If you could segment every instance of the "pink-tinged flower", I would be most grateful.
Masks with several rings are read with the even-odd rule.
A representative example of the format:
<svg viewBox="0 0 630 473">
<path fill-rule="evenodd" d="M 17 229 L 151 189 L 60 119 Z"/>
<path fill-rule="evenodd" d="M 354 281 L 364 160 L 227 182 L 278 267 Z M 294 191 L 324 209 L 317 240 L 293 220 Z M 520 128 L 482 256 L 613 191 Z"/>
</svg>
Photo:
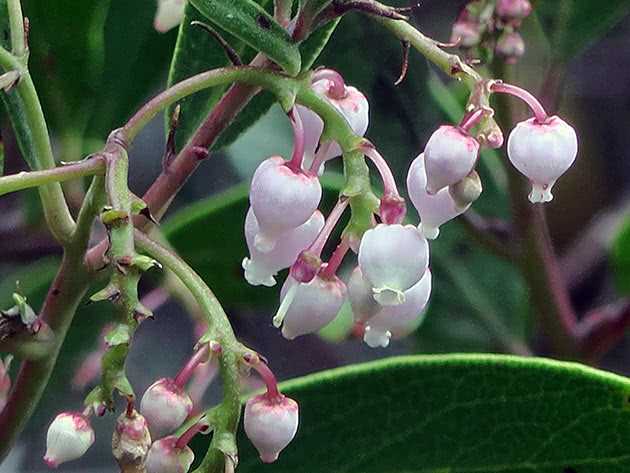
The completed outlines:
<svg viewBox="0 0 630 473">
<path fill-rule="evenodd" d="M 282 450 L 289 444 L 296 434 L 298 425 L 298 404 L 293 400 L 281 394 L 274 396 L 263 394 L 249 399 L 245 407 L 244 424 L 246 434 L 259 453 L 261 460 L 265 463 L 270 463 L 275 461 Z"/>
<path fill-rule="evenodd" d="M 533 203 L 546 202 L 552 201 L 553 197 L 551 190 L 557 179 L 568 170 L 576 158 L 578 145 L 576 133 L 574 129 L 559 117 L 554 116 L 541 123 L 532 118 L 517 124 L 510 134 L 507 147 L 509 159 L 516 168 L 530 180 L 533 187 L 528 199 Z"/>
<path fill-rule="evenodd" d="M 421 280 L 411 288 L 405 291 L 405 300 L 401 305 L 383 307 L 380 311 L 366 322 L 364 336 L 365 343 L 372 347 L 387 347 L 394 333 L 398 335 L 403 334 L 409 330 L 413 326 L 417 327 L 424 315 L 423 312 L 428 302 L 431 291 L 431 272 L 427 269 Z"/>
<path fill-rule="evenodd" d="M 9 374 L 9 370 L 12 359 L 12 356 L 7 356 L 4 360 L 0 359 L 0 411 L 1 413 L 8 400 L 9 395 L 11 387 L 11 380 Z"/>
<path fill-rule="evenodd" d="M 157 10 L 154 19 L 154 27 L 159 33 L 164 33 L 179 25 L 183 19 L 186 2 L 186 0 L 157 0 Z"/>
<path fill-rule="evenodd" d="M 374 299 L 382 305 L 395 305 L 402 304 L 405 300 L 405 291 L 415 285 L 421 278 L 427 269 L 429 260 L 429 247 L 427 241 L 414 226 L 397 224 L 393 225 L 379 224 L 374 228 L 367 231 L 363 236 L 359 250 L 358 261 L 364 278 L 371 284 Z"/>
<path fill-rule="evenodd" d="M 276 282 L 274 277 L 280 270 L 290 267 L 298 257 L 300 253 L 312 243 L 324 225 L 324 217 L 318 210 L 303 224 L 280 235 L 273 250 L 266 252 L 259 252 L 254 243 L 255 237 L 260 231 L 257 219 L 251 207 L 247 214 L 245 222 L 245 235 L 251 258 L 245 258 L 242 263 L 245 278 L 249 284 L 254 285 L 274 286 Z"/>
<path fill-rule="evenodd" d="M 259 227 L 259 231 L 254 237 L 254 247 L 261 252 L 269 252 L 274 249 L 276 243 L 282 234 L 303 224 L 311 217 L 317 208 L 321 199 L 322 191 L 318 178 L 306 172 L 292 170 L 281 157 L 276 156 L 265 160 L 258 168 L 253 177 L 250 190 L 250 203 Z"/>
<path fill-rule="evenodd" d="M 342 114 L 356 135 L 362 136 L 366 133 L 369 122 L 369 104 L 366 97 L 357 89 L 352 86 L 345 86 L 345 93 L 343 97 L 337 97 L 333 92 L 334 83 L 328 79 L 319 79 L 312 84 L 313 90 L 326 99 Z M 298 110 L 304 126 L 305 134 L 305 153 L 303 163 L 304 169 L 310 169 L 325 125 L 319 116 L 306 107 L 298 106 Z M 324 162 L 342 155 L 342 150 L 336 142 L 332 142 L 322 151 L 321 164 L 317 172 L 320 176 L 324 170 Z"/>
<path fill-rule="evenodd" d="M 463 208 L 459 208 L 450 194 L 447 188 L 442 189 L 433 195 L 429 194 L 426 190 L 426 184 L 427 180 L 424 162 L 424 154 L 420 154 L 412 163 L 409 170 L 407 178 L 407 190 L 410 198 L 420 217 L 420 223 L 418 228 L 425 237 L 429 239 L 434 239 L 438 237 L 439 233 L 439 227 L 443 224 L 453 219 L 467 210 L 469 206 Z"/>
<path fill-rule="evenodd" d="M 427 181 L 426 189 L 429 194 L 435 194 L 440 190 L 462 180 L 473 168 L 477 160 L 479 148 L 479 143 L 468 133 L 457 127 L 444 125 L 440 127 L 430 137 L 424 150 Z"/>
<path fill-rule="evenodd" d="M 473 21 L 459 20 L 453 24 L 450 41 L 459 45 L 464 48 L 471 48 L 479 44 L 481 37 L 481 26 L 477 23 Z"/>
<path fill-rule="evenodd" d="M 117 420 L 112 439 L 112 451 L 114 456 L 118 461 L 127 463 L 132 462 L 142 462 L 146 456 L 151 445 L 151 438 L 146 419 L 134 409 L 122 413 Z"/>
<path fill-rule="evenodd" d="M 531 4 L 529 0 L 497 0 L 495 10 L 498 16 L 506 20 L 521 20 L 529 16 L 532 10 Z"/>
<path fill-rule="evenodd" d="M 286 280 L 281 291 L 281 306 L 273 322 L 278 327 L 282 322 L 282 333 L 285 338 L 291 340 L 299 336 L 315 332 L 323 328 L 335 318 L 344 302 L 346 295 L 346 285 L 336 276 L 325 278 L 318 275 L 307 283 L 300 283 L 290 276 Z"/>
<path fill-rule="evenodd" d="M 185 473 L 189 471 L 190 467 L 194 460 L 194 453 L 186 444 L 178 448 L 177 443 L 178 438 L 175 436 L 169 436 L 154 442 L 149 450 L 146 460 L 145 465 L 147 473 Z"/>
<path fill-rule="evenodd" d="M 504 59 L 507 64 L 514 64 L 525 54 L 525 43 L 520 33 L 514 31 L 510 32 L 504 32 L 499 38 L 496 45 L 495 50 L 498 55 Z"/>
<path fill-rule="evenodd" d="M 149 429 L 153 438 L 160 438 L 174 431 L 182 425 L 191 412 L 193 407 L 192 401 L 187 393 L 170 378 L 162 378 L 151 385 L 145 392 L 142 398 L 140 406 L 140 411 L 147 421 L 149 425 Z"/>
<path fill-rule="evenodd" d="M 55 468 L 62 463 L 77 459 L 83 456 L 90 446 L 94 443 L 95 435 L 88 418 L 83 414 L 75 412 L 63 412 L 56 417 L 51 424 L 48 430 L 47 437 L 47 447 L 44 460 L 49 467 Z"/>
<path fill-rule="evenodd" d="M 347 285 L 348 296 L 351 306 L 354 322 L 359 324 L 364 322 L 376 314 L 383 306 L 377 303 L 373 296 L 372 287 L 370 283 L 364 279 L 360 266 L 357 266 L 353 271 Z"/>
</svg>

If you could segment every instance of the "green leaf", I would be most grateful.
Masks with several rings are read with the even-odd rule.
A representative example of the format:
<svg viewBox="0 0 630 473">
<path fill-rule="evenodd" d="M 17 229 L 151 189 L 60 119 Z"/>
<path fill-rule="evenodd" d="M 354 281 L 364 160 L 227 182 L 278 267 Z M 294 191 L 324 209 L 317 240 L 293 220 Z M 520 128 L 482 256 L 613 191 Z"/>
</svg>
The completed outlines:
<svg viewBox="0 0 630 473">
<path fill-rule="evenodd" d="M 550 35 L 552 42 L 552 50 L 556 59 L 566 63 L 570 58 L 579 54 L 606 33 L 616 24 L 622 20 L 630 11 L 630 0 L 609 0 L 603 5 L 597 2 L 589 1 L 561 0 L 555 2 L 539 1 L 535 10 L 549 30 L 554 31 Z"/>
<path fill-rule="evenodd" d="M 615 238 L 612 247 L 612 259 L 615 281 L 617 288 L 622 294 L 630 294 L 630 219 L 623 224 L 621 229 Z"/>
<path fill-rule="evenodd" d="M 297 75 L 301 69 L 301 59 L 298 47 L 292 41 L 289 35 L 266 10 L 252 0 L 232 0 L 228 2 L 221 0 L 191 0 L 191 2 L 202 14 L 216 25 L 238 38 L 256 50 L 261 52 L 279 65 L 290 75 Z"/>
<path fill-rule="evenodd" d="M 225 307 L 271 307 L 277 303 L 279 288 L 254 287 L 247 284 L 242 274 L 241 262 L 248 254 L 243 231 L 244 220 L 248 207 L 248 185 L 240 185 L 228 191 L 191 205 L 173 216 L 161 226 L 165 236 L 181 257 L 191 265 L 218 296 Z M 344 179 L 336 174 L 323 178 L 324 196 L 322 208 L 330 209 L 336 200 Z"/>
<path fill-rule="evenodd" d="M 171 65 L 168 84 L 171 85 L 203 71 L 230 65 L 222 48 L 208 33 L 190 23 L 194 21 L 205 21 L 206 19 L 190 2 L 186 7 L 184 19 L 180 28 L 177 42 Z M 181 109 L 180 123 L 176 135 L 179 149 L 184 145 L 227 90 L 227 86 L 204 90 L 179 102 Z M 231 144 L 245 131 L 266 114 L 274 102 L 274 96 L 268 93 L 262 92 L 251 100 L 228 129 L 221 134 L 212 149 L 223 148 Z M 310 68 L 328 41 L 339 21 L 334 21 L 316 31 L 300 45 L 303 71 Z M 240 56 L 244 62 L 250 62 L 256 51 L 237 38 L 222 30 L 222 36 Z M 167 125 L 173 112 L 173 106 L 167 110 L 165 117 Z M 271 4 L 270 0 L 260 0 L 261 7 Z"/>
<path fill-rule="evenodd" d="M 300 407 L 300 426 L 296 437 L 270 468 L 262 465 L 248 440 L 242 434 L 239 440 L 240 472 L 245 473 L 269 470 L 278 473 L 299 471 L 337 473 L 610 473 L 630 471 L 630 381 L 625 378 L 579 365 L 548 360 L 487 355 L 449 355 L 394 358 L 311 375 L 282 384 L 282 391 L 297 401 Z"/>
</svg>

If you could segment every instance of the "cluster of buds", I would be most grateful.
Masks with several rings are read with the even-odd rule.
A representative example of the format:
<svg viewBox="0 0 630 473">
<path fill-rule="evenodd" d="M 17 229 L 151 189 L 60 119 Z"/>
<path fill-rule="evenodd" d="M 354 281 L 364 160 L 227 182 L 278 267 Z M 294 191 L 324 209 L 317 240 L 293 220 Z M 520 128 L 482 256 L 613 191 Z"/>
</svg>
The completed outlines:
<svg viewBox="0 0 630 473">
<path fill-rule="evenodd" d="M 458 44 L 466 53 L 470 57 L 479 57 L 488 58 L 493 52 L 507 63 L 512 64 L 518 61 L 525 52 L 525 44 L 519 30 L 522 21 L 531 14 L 532 8 L 530 0 L 498 0 L 494 1 L 482 0 L 471 0 L 464 6 L 452 28 L 451 41 Z"/>
</svg>

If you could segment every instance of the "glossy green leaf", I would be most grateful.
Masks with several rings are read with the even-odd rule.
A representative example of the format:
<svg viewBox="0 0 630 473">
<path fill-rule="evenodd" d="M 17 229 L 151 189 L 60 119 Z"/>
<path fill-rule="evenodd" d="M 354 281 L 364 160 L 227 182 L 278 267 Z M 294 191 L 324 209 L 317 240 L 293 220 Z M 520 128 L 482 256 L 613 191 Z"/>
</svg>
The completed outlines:
<svg viewBox="0 0 630 473">
<path fill-rule="evenodd" d="M 618 290 L 624 294 L 630 294 L 630 221 L 626 221 L 615 238 L 612 248 L 612 260 L 616 285 Z"/>
<path fill-rule="evenodd" d="M 616 473 L 630 471 L 630 380 L 580 365 L 537 359 L 484 355 L 449 355 L 394 358 L 320 373 L 284 383 L 281 390 L 297 401 L 300 407 L 300 426 L 296 437 L 272 466 L 262 465 L 244 434 L 239 440 L 240 469 L 242 473 L 272 471 L 276 473 L 303 471 L 310 473 Z"/>
<path fill-rule="evenodd" d="M 191 0 L 192 4 L 208 19 L 216 25 L 238 38 L 256 50 L 261 52 L 279 65 L 290 75 L 297 75 L 301 69 L 301 59 L 298 47 L 291 39 L 289 35 L 264 8 L 252 0 L 232 0 L 228 2 L 220 0 Z"/>
<path fill-rule="evenodd" d="M 603 4 L 591 1 L 562 0 L 553 2 L 539 1 L 536 7 L 536 11 L 546 26 L 550 37 L 555 58 L 564 62 L 577 55 L 602 36 L 623 19 L 630 11 L 630 0 L 609 0 Z"/>
<path fill-rule="evenodd" d="M 198 272 L 213 291 L 219 296 L 222 303 L 226 308 L 237 307 L 260 307 L 271 308 L 277 301 L 279 288 L 254 287 L 247 284 L 242 274 L 241 262 L 248 254 L 243 231 L 245 217 L 248 207 L 248 189 L 246 185 L 241 185 L 226 192 L 191 205 L 176 214 L 162 225 L 163 233 L 181 257 L 185 260 Z M 323 178 L 324 196 L 322 208 L 327 210 L 331 208 L 343 183 L 343 178 L 334 175 Z"/>
</svg>

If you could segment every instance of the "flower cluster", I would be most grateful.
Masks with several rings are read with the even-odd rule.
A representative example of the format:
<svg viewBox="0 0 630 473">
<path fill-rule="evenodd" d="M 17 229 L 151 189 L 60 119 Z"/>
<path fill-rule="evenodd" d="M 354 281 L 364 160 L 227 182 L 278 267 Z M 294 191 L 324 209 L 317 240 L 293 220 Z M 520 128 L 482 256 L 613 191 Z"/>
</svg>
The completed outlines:
<svg viewBox="0 0 630 473">
<path fill-rule="evenodd" d="M 424 149 L 412 162 L 407 175 L 407 193 L 420 218 L 418 226 L 404 224 L 405 206 L 386 162 L 366 139 L 357 148 L 376 166 L 383 181 L 383 195 L 369 227 L 357 235 L 348 226 L 327 262 L 322 262 L 322 251 L 351 199 L 343 195 L 326 219 L 319 209 L 322 192 L 319 180 L 326 161 L 342 154 L 338 144 L 322 139 L 325 124 L 314 112 L 302 106 L 290 113 L 295 133 L 294 155 L 288 161 L 276 156 L 261 163 L 253 176 L 250 192 L 250 208 L 245 219 L 245 235 L 251 255 L 242 262 L 249 284 L 274 286 L 278 271 L 291 268 L 280 292 L 281 303 L 273 321 L 287 340 L 316 332 L 333 320 L 346 300 L 350 301 L 356 328 L 362 331 L 365 343 L 372 347 L 387 347 L 392 337 L 405 336 L 420 325 L 431 291 L 432 277 L 429 268 L 429 241 L 438 237 L 442 225 L 466 211 L 482 192 L 481 180 L 475 170 L 481 146 L 497 148 L 503 144 L 501 129 L 494 130 L 496 139 L 480 139 L 482 123 L 493 115 L 491 110 L 473 107 L 457 125 L 441 125 L 429 138 Z M 534 203 L 552 200 L 551 190 L 556 180 L 572 165 L 577 153 L 577 136 L 568 124 L 556 116 L 548 117 L 539 102 L 523 89 L 495 81 L 487 84 L 487 93 L 506 93 L 521 98 L 532 108 L 534 117 L 516 125 L 509 136 L 507 148 L 510 161 L 533 184 L 529 199 Z M 359 91 L 346 85 L 336 72 L 324 69 L 314 73 L 312 89 L 336 108 L 359 139 L 367 129 L 368 103 Z M 350 250 L 357 254 L 357 264 L 346 283 L 337 273 L 343 259 Z"/>
<path fill-rule="evenodd" d="M 532 11 L 530 0 L 499 0 L 495 1 L 479 0 L 471 0 L 464 6 L 452 28 L 451 41 L 459 45 L 469 57 L 487 57 L 493 53 L 509 64 L 516 63 L 525 52 L 525 44 L 519 30 L 521 23 Z"/>
</svg>

